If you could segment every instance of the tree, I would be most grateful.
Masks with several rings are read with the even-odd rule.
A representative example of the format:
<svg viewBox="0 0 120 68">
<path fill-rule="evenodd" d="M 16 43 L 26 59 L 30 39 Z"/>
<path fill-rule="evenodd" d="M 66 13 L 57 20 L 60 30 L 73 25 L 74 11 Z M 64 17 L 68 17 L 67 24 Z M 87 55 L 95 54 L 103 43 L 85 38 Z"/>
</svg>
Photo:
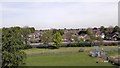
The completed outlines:
<svg viewBox="0 0 120 68">
<path fill-rule="evenodd" d="M 56 29 L 51 30 L 53 31 L 53 35 L 57 32 L 59 32 L 62 36 L 64 34 L 64 30 L 62 29 L 57 29 L 59 30 Z"/>
<path fill-rule="evenodd" d="M 96 40 L 100 41 L 100 44 L 103 45 L 103 39 L 100 37 L 96 37 Z"/>
<path fill-rule="evenodd" d="M 109 34 L 113 32 L 113 28 L 114 27 L 110 26 L 106 29 L 106 33 L 110 33 Z"/>
<path fill-rule="evenodd" d="M 62 36 L 64 34 L 64 30 L 62 29 L 57 30 L 59 31 Z"/>
<path fill-rule="evenodd" d="M 105 27 L 103 26 L 101 26 L 100 29 L 101 32 L 105 32 Z"/>
<path fill-rule="evenodd" d="M 50 30 L 47 31 L 46 30 L 43 34 L 41 38 L 42 40 L 41 41 L 45 44 L 50 44 L 48 43 L 52 42 L 52 31 Z"/>
<path fill-rule="evenodd" d="M 67 39 L 71 42 L 73 41 L 70 39 L 72 39 L 72 35 L 74 35 L 70 32 L 67 32 L 66 35 Z"/>
<path fill-rule="evenodd" d="M 88 28 L 86 31 L 90 38 L 89 39 L 90 43 L 91 41 L 91 47 L 93 43 L 96 39 L 95 34 L 92 30 L 93 29 Z"/>
<path fill-rule="evenodd" d="M 120 27 L 119 26 L 115 26 L 113 29 L 113 34 L 115 32 L 119 32 L 120 34 Z"/>
<path fill-rule="evenodd" d="M 20 31 L 22 30 L 19 28 L 12 27 L 10 28 L 3 28 L 2 31 L 2 64 L 3 68 L 5 66 L 18 66 L 23 65 L 26 57 L 26 55 L 23 51 L 19 50 L 24 48 L 24 46 L 23 42 Z"/>
<path fill-rule="evenodd" d="M 29 28 L 31 27 L 25 27 L 21 29 L 21 33 L 23 37 L 24 43 L 26 45 L 28 45 L 27 41 L 28 35 L 29 34 L 35 32 L 35 28 L 33 27 Z"/>
<path fill-rule="evenodd" d="M 59 48 L 60 44 L 61 46 L 62 41 L 62 37 L 60 33 L 58 32 L 56 32 L 53 36 L 53 42 L 54 42 L 53 46 L 56 46 L 54 47 Z"/>
</svg>

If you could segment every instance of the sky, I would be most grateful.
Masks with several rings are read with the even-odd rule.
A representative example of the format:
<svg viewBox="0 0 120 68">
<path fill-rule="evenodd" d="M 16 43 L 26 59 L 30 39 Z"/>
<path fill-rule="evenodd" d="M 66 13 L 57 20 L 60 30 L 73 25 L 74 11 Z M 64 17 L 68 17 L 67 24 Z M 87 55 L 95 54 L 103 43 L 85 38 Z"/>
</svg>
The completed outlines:
<svg viewBox="0 0 120 68">
<path fill-rule="evenodd" d="M 13 2 L 4 2 L 0 3 L 0 12 L 1 10 L 0 16 L 0 20 L 2 23 L 0 27 L 4 27 L 21 26 L 21 27 L 28 26 L 34 27 L 37 29 L 42 29 L 59 28 L 82 28 L 95 27 L 106 26 L 106 27 L 118 25 L 118 1 L 116 0 L 84 0 L 84 1 L 82 0 L 78 2 L 77 0 L 75 1 L 66 1 L 56 0 L 51 0 L 51 2 L 47 0 L 44 1 L 46 2 L 43 2 L 43 0 L 40 1 L 42 2 L 35 2 L 32 0 L 30 1 L 32 2 L 25 1 L 27 2 L 17 2 L 13 0 Z M 3 0 L 5 1 L 7 0 Z"/>
</svg>

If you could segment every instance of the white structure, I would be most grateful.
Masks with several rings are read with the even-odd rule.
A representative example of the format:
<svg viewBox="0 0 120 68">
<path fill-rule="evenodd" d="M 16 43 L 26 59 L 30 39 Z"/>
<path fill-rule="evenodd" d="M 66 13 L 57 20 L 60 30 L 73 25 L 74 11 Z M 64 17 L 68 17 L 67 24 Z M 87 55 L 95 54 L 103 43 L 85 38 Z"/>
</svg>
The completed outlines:
<svg viewBox="0 0 120 68">
<path fill-rule="evenodd" d="M 105 38 L 105 34 L 103 32 L 101 35 L 101 38 Z"/>
</svg>

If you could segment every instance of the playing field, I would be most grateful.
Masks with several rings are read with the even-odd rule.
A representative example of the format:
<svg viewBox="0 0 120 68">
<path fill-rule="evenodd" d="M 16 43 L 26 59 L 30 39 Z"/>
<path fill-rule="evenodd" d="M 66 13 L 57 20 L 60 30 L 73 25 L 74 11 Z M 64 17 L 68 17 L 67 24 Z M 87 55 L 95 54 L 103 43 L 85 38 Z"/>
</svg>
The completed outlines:
<svg viewBox="0 0 120 68">
<path fill-rule="evenodd" d="M 102 62 L 103 61 L 99 58 L 94 58 L 87 55 L 89 54 L 85 53 L 75 53 L 73 54 L 56 54 L 42 55 L 30 55 L 28 56 L 26 62 L 28 67 L 29 66 L 110 66 L 113 64 Z M 98 63 L 95 62 L 99 61 L 98 62 Z"/>
<path fill-rule="evenodd" d="M 111 63 L 103 62 L 104 61 L 100 58 L 91 57 L 87 54 L 89 54 L 89 52 L 79 52 L 71 53 L 55 54 L 40 54 L 38 53 L 45 52 L 43 53 L 52 52 L 59 52 L 72 51 L 70 50 L 74 51 L 78 51 L 81 47 L 70 47 L 68 48 L 52 49 L 38 49 L 36 48 L 24 50 L 28 55 L 27 54 L 26 65 L 29 66 L 112 66 L 112 65 Z M 82 49 L 89 50 L 93 49 L 93 47 L 85 47 Z M 115 46 L 110 47 L 108 46 L 107 47 L 103 47 L 104 49 L 108 48 L 106 49 L 115 48 L 116 48 L 116 46 L 114 47 Z M 115 52 L 111 52 L 113 53 L 109 53 L 112 54 L 118 54 Z M 99 63 L 96 63 L 97 62 Z"/>
<path fill-rule="evenodd" d="M 75 53 L 73 54 L 56 54 L 42 55 L 32 55 L 28 56 L 26 62 L 28 67 L 29 66 L 112 66 L 112 64 L 108 63 L 106 63 L 102 62 L 102 60 L 98 58 L 89 57 L 87 53 Z M 99 61 L 98 62 L 98 63 L 95 62 Z"/>
<path fill-rule="evenodd" d="M 58 49 L 46 49 L 42 48 L 44 49 L 40 48 L 35 48 L 23 50 L 25 53 L 30 54 L 37 54 L 41 53 L 54 52 L 60 52 L 73 51 L 79 51 L 80 49 L 89 50 L 96 49 L 93 47 L 62 47 Z M 103 48 L 105 49 L 103 50 L 107 50 L 119 48 L 116 46 L 101 46 L 100 49 Z"/>
</svg>

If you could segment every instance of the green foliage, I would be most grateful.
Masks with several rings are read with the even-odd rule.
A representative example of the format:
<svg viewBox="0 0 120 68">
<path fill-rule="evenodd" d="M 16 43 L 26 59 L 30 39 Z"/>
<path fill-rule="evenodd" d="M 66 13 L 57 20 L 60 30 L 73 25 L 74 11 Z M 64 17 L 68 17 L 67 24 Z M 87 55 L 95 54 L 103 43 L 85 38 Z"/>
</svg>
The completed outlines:
<svg viewBox="0 0 120 68">
<path fill-rule="evenodd" d="M 62 29 L 57 30 L 59 31 L 62 36 L 64 34 L 64 30 Z"/>
<path fill-rule="evenodd" d="M 53 30 L 53 35 L 57 32 L 59 32 L 62 36 L 64 34 L 64 30 L 62 29 L 56 30 L 58 29 L 53 29 L 52 32 Z"/>
<path fill-rule="evenodd" d="M 23 37 L 24 43 L 25 45 L 29 45 L 27 43 L 28 34 L 35 32 L 35 29 L 33 27 L 29 28 L 31 27 L 27 27 L 25 28 L 21 28 L 21 33 Z"/>
<path fill-rule="evenodd" d="M 10 28 L 3 28 L 2 31 L 2 64 L 3 68 L 5 66 L 18 66 L 24 64 L 24 62 L 26 55 L 23 51 L 21 51 L 19 50 L 24 48 L 22 36 L 21 38 L 21 29 L 18 27 L 12 27 Z"/>
<path fill-rule="evenodd" d="M 66 46 L 69 47 L 90 47 L 91 45 L 91 43 L 89 42 L 85 42 L 81 41 L 79 42 L 71 43 Z"/>
<path fill-rule="evenodd" d="M 88 34 L 90 38 L 89 41 L 91 42 L 95 41 L 96 37 L 95 38 L 95 33 L 91 30 L 93 29 L 88 28 L 87 30 L 87 34 Z"/>
<path fill-rule="evenodd" d="M 103 39 L 100 37 L 96 37 L 95 34 L 92 29 L 88 28 L 87 30 L 87 34 L 88 34 L 90 38 L 88 39 L 91 44 L 92 47 L 94 41 L 96 40 L 101 42 L 102 44 Z M 105 27 L 101 26 L 101 29 L 104 33 L 104 28 Z"/>
<path fill-rule="evenodd" d="M 105 27 L 103 26 L 101 26 L 100 29 L 101 32 L 105 32 Z"/>
<path fill-rule="evenodd" d="M 102 42 L 104 40 L 100 37 L 96 37 L 96 41 L 97 40 Z"/>
<path fill-rule="evenodd" d="M 53 45 L 57 47 L 55 48 L 59 48 L 60 44 L 61 46 L 62 41 L 62 37 L 60 33 L 58 32 L 56 32 L 53 36 L 53 40 L 54 44 Z"/>
<path fill-rule="evenodd" d="M 105 34 L 111 34 L 113 31 L 113 27 L 112 26 L 108 26 L 110 27 L 106 28 Z"/>
<path fill-rule="evenodd" d="M 48 30 L 49 31 L 44 32 L 42 38 L 42 42 L 45 44 L 50 44 L 48 43 L 52 42 L 52 31 Z"/>
<path fill-rule="evenodd" d="M 119 26 L 115 26 L 113 29 L 113 32 L 119 32 L 120 34 L 120 27 Z"/>
</svg>

